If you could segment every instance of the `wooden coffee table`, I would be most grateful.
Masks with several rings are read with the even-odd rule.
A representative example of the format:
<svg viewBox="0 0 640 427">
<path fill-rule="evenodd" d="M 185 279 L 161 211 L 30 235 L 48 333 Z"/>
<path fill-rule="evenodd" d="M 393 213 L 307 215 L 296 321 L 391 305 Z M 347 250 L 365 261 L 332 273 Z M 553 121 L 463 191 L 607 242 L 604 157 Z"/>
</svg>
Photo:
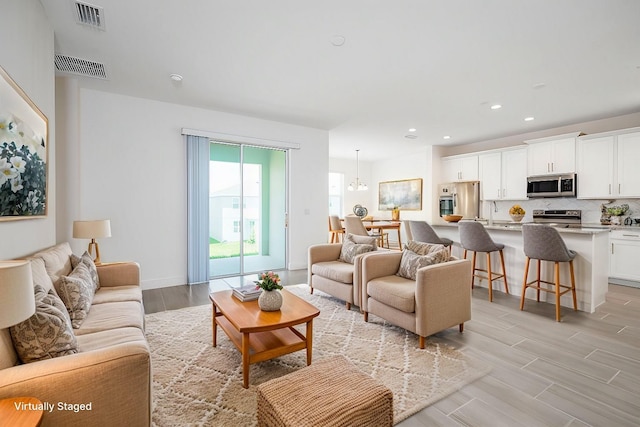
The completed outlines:
<svg viewBox="0 0 640 427">
<path fill-rule="evenodd" d="M 272 359 L 282 355 L 305 349 L 307 353 L 307 365 L 311 365 L 312 357 L 312 333 L 313 319 L 319 315 L 320 311 L 312 305 L 283 288 L 283 304 L 281 310 L 272 312 L 260 311 L 257 300 L 246 302 L 242 302 L 232 296 L 232 290 L 211 293 L 209 297 L 213 305 L 212 327 L 213 341 L 213 347 L 217 346 L 217 326 L 220 326 L 242 355 L 243 379 L 243 387 L 248 389 L 250 364 Z M 294 326 L 306 323 L 306 336 L 293 327 Z"/>
</svg>

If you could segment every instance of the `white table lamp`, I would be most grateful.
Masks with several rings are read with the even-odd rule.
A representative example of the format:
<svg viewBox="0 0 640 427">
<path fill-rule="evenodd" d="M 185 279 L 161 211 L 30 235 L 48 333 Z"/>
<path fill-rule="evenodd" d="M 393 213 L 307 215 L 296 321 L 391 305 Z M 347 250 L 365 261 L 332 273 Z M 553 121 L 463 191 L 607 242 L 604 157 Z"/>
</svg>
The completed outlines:
<svg viewBox="0 0 640 427">
<path fill-rule="evenodd" d="M 97 238 L 111 237 L 110 220 L 75 221 L 73 223 L 73 238 L 83 238 L 92 239 L 88 247 L 88 251 L 91 256 L 94 256 L 94 264 L 100 264 L 100 258 L 99 247 L 96 241 Z"/>
<path fill-rule="evenodd" d="M 31 266 L 29 261 L 23 260 L 17 260 L 13 261 L 0 261 L 0 329 L 15 325 L 27 319 L 35 313 L 35 300 Z"/>
</svg>

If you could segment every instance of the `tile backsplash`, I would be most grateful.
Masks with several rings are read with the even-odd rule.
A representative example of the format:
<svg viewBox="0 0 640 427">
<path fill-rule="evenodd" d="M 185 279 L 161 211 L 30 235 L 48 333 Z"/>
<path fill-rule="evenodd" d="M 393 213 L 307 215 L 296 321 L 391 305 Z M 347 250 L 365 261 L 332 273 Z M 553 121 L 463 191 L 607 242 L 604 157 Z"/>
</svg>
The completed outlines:
<svg viewBox="0 0 640 427">
<path fill-rule="evenodd" d="M 540 209 L 546 210 L 555 209 L 578 209 L 582 211 L 582 223 L 599 223 L 601 215 L 601 205 L 604 204 L 607 206 L 624 204 L 628 204 L 630 208 L 629 213 L 624 217 L 640 218 L 640 199 L 593 200 L 589 200 L 573 198 L 541 198 L 521 201 L 483 201 L 481 207 L 481 215 L 483 218 L 501 221 L 510 221 L 509 208 L 515 204 L 522 206 L 526 212 L 523 222 L 532 221 L 532 216 L 533 210 Z"/>
</svg>

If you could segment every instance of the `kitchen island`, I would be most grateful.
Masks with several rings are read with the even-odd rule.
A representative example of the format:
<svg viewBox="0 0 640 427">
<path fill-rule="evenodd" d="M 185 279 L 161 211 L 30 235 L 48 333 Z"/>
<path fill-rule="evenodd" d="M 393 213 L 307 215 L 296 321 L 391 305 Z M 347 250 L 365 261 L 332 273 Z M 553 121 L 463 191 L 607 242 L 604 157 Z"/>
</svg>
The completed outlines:
<svg viewBox="0 0 640 427">
<path fill-rule="evenodd" d="M 580 228 L 558 228 L 560 234 L 568 248 L 577 252 L 574 263 L 578 309 L 592 314 L 597 307 L 605 301 L 605 296 L 608 290 L 609 240 L 609 229 L 605 228 L 584 226 Z M 507 277 L 510 293 L 521 297 L 526 257 L 523 248 L 522 226 L 518 223 L 494 223 L 485 227 L 494 241 L 505 245 L 504 253 Z M 456 222 L 439 225 L 432 225 L 438 235 L 453 240 L 452 255 L 462 258 L 463 254 Z M 543 280 L 553 281 L 553 262 L 542 262 L 541 276 Z M 568 265 L 561 265 L 561 283 L 569 285 L 570 279 Z M 573 308 L 571 293 L 561 296 L 561 306 Z M 541 292 L 541 299 L 555 305 L 555 297 L 553 293 Z M 492 271 L 500 271 L 499 256 L 492 256 Z M 493 289 L 505 292 L 503 280 L 495 280 Z M 486 269 L 486 256 L 477 256 L 478 267 Z M 475 278 L 475 286 L 487 287 L 487 280 Z M 529 272 L 529 280 L 533 280 L 536 269 L 533 263 Z M 527 298 L 535 300 L 536 292 L 528 289 Z"/>
</svg>

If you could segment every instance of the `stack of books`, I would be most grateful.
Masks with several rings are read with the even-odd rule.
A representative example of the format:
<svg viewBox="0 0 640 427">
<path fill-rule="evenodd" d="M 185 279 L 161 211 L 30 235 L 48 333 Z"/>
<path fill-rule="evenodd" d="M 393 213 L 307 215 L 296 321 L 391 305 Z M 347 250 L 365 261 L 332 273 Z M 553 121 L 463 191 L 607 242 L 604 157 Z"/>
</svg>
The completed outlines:
<svg viewBox="0 0 640 427">
<path fill-rule="evenodd" d="M 233 288 L 233 295 L 238 299 L 243 302 L 250 301 L 258 299 L 258 298 L 262 291 L 257 285 L 256 282 L 251 282 L 239 288 Z"/>
</svg>

